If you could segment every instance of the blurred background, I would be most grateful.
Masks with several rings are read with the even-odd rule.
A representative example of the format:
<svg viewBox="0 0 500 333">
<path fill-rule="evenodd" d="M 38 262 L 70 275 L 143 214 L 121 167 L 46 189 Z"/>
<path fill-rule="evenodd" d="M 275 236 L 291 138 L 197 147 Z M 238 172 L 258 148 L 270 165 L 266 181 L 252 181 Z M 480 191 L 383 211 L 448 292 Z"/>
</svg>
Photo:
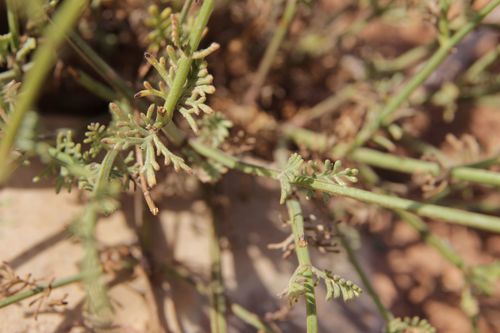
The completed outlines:
<svg viewBox="0 0 500 333">
<path fill-rule="evenodd" d="M 258 93 L 252 90 L 259 63 L 282 18 L 286 0 L 218 0 L 203 44 L 218 43 L 221 48 L 207 59 L 217 90 L 208 103 L 233 122 L 230 139 L 222 148 L 227 152 L 272 162 L 284 124 L 301 127 L 323 135 L 328 147 L 352 141 L 376 108 L 400 90 L 438 48 L 439 1 L 362 1 L 326 0 L 300 2 L 284 40 Z M 161 214 L 139 217 L 149 221 L 151 253 L 144 254 L 149 264 L 124 275 L 110 270 L 110 292 L 119 325 L 116 332 L 152 332 L 160 326 L 167 332 L 209 332 L 208 300 L 191 285 L 161 266 L 173 267 L 196 282 L 210 280 L 211 219 L 216 215 L 227 304 L 241 304 L 267 322 L 276 332 L 305 332 L 305 306 L 301 301 L 291 309 L 281 295 L 297 265 L 294 254 L 282 243 L 289 236 L 286 208 L 279 205 L 279 183 L 230 171 L 212 190 L 216 213 L 207 204 L 203 187 L 192 176 L 166 172 L 161 183 L 151 192 Z M 431 245 L 400 216 L 378 207 L 343 198 L 332 198 L 323 210 L 313 201 L 303 201 L 305 215 L 318 249 L 312 249 L 314 265 L 330 270 L 363 286 L 333 230 L 333 225 L 340 222 L 355 248 L 355 253 L 384 304 L 396 317 L 417 316 L 427 319 L 441 333 L 500 332 L 500 286 L 497 280 L 489 281 L 489 295 L 472 297 L 467 275 Z M 431 162 L 446 168 L 494 158 L 489 170 L 499 171 L 500 123 L 499 39 L 500 11 L 496 10 L 458 45 L 428 79 L 392 117 L 402 135 L 382 131 L 367 146 L 372 149 Z M 39 161 L 19 168 L 0 192 L 0 259 L 21 276 L 30 275 L 45 282 L 77 273 L 83 251 L 68 229 L 85 202 L 85 196 L 76 189 L 55 194 L 52 180 L 31 181 L 45 169 Z M 77 33 L 138 92 L 149 71 L 144 60 L 144 51 L 156 52 L 165 45 L 151 43 L 148 6 L 181 8 L 183 1 L 94 0 L 77 25 Z M 90 121 L 108 122 L 108 101 L 84 88 L 80 73 L 107 84 L 70 45 L 65 45 L 36 105 L 44 135 L 53 136 L 59 128 L 71 128 L 80 139 Z M 449 176 L 435 177 L 424 174 L 408 174 L 376 166 L 370 168 L 372 182 L 361 177 L 358 187 L 370 190 L 377 188 L 400 196 L 493 215 L 500 215 L 498 187 L 451 181 Z M 0 332 L 87 332 L 82 287 L 70 284 L 31 304 L 31 300 L 0 310 Z M 137 256 L 140 240 L 136 230 L 138 196 L 131 193 L 121 198 L 121 209 L 100 221 L 96 230 L 105 268 L 126 256 Z M 367 293 L 347 303 L 324 301 L 325 291 L 318 287 L 319 332 L 381 332 L 385 323 Z M 494 265 L 500 257 L 500 235 L 425 218 L 427 228 L 460 256 L 467 266 Z M 447 14 L 452 31 L 458 30 L 485 1 L 452 1 Z M 289 148 L 310 159 L 325 159 L 325 152 L 294 144 Z M 228 314 L 229 332 L 256 332 L 255 328 Z M 0 34 L 8 32 L 4 2 L 0 5 Z M 497 277 L 500 269 L 497 264 L 486 276 Z M 360 167 L 358 162 L 347 159 L 346 165 Z M 2 82 L 9 78 L 2 69 Z"/>
</svg>

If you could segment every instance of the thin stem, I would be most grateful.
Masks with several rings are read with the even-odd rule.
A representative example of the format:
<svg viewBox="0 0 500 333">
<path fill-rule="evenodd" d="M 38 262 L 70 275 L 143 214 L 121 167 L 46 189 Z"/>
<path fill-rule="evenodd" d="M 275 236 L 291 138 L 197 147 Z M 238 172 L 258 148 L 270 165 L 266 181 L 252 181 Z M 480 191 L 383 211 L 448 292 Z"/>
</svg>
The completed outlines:
<svg viewBox="0 0 500 333">
<path fill-rule="evenodd" d="M 205 0 L 196 18 L 194 26 L 190 33 L 189 44 L 190 49 L 180 58 L 173 82 L 164 103 L 165 114 L 155 126 L 157 129 L 164 127 L 167 123 L 171 122 L 175 108 L 184 90 L 184 86 L 191 68 L 193 58 L 193 54 L 198 48 L 209 19 L 214 7 L 215 0 Z"/>
<path fill-rule="evenodd" d="M 395 58 L 387 59 L 382 57 L 378 57 L 374 59 L 374 65 L 377 71 L 387 73 L 402 71 L 410 66 L 428 55 L 434 45 L 422 45 L 413 48 L 409 50 Z"/>
<path fill-rule="evenodd" d="M 412 174 L 421 173 L 429 173 L 434 176 L 439 176 L 443 174 L 444 170 L 438 163 L 428 161 L 424 161 L 407 157 L 396 156 L 392 154 L 382 152 L 367 148 L 357 148 L 349 155 L 349 159 L 359 163 L 363 163 L 380 168 Z M 492 158 L 465 166 L 461 166 L 451 167 L 448 171 L 451 179 L 455 180 L 466 181 L 495 186 L 500 186 L 500 173 L 478 169 L 480 167 L 487 167 L 496 164 L 500 161 L 500 157 L 497 156 Z M 328 139 L 325 135 L 316 133 L 308 130 L 288 125 L 282 129 L 285 134 L 296 142 L 316 151 L 323 152 L 329 149 Z M 329 153 L 334 157 L 334 152 Z"/>
<path fill-rule="evenodd" d="M 84 279 L 84 273 L 82 272 L 75 275 L 60 279 L 56 280 L 48 285 L 41 285 L 36 287 L 29 290 L 19 292 L 15 294 L 0 300 L 0 309 L 10 305 L 21 301 L 41 293 L 49 289 L 56 289 L 73 283 L 80 282 Z"/>
<path fill-rule="evenodd" d="M 355 254 L 353 249 L 349 241 L 337 223 L 334 223 L 335 229 L 345 250 L 349 260 L 357 272 L 365 287 L 365 288 L 372 299 L 379 312 L 384 319 L 387 323 L 394 318 L 392 313 L 385 307 L 376 291 L 371 282 L 370 279 L 363 269 Z"/>
<path fill-rule="evenodd" d="M 305 279 L 304 284 L 305 290 L 306 312 L 306 325 L 308 333 L 318 333 L 318 321 L 316 308 L 315 291 L 315 287 L 313 278 L 313 274 L 311 269 L 312 265 L 310 257 L 304 230 L 304 221 L 300 204 L 296 199 L 288 199 L 286 202 L 287 207 L 295 243 L 295 250 L 299 264 L 299 266 L 306 267 L 306 269 L 303 274 Z"/>
<path fill-rule="evenodd" d="M 246 323 L 258 330 L 258 332 L 267 333 L 274 333 L 274 331 L 262 322 L 258 316 L 251 312 L 246 309 L 238 304 L 234 303 L 230 305 L 232 313 Z"/>
<path fill-rule="evenodd" d="M 86 273 L 84 283 L 87 295 L 90 311 L 98 321 L 109 321 L 111 314 L 111 304 L 107 294 L 106 286 L 102 278 L 102 269 L 99 257 L 99 253 L 95 236 L 96 225 L 98 220 L 101 201 L 106 199 L 105 194 L 109 185 L 110 174 L 119 151 L 115 148 L 107 152 L 103 159 L 92 194 L 91 199 L 85 210 L 80 223 L 81 229 L 82 242 L 84 249 L 84 256 L 82 264 L 82 271 Z"/>
<path fill-rule="evenodd" d="M 79 55 L 105 80 L 120 94 L 128 101 L 131 106 L 138 104 L 138 106 L 142 111 L 146 110 L 146 105 L 135 100 L 133 91 L 124 80 L 79 36 L 76 34 L 71 34 L 70 44 Z M 184 142 L 185 138 L 184 133 L 177 128 L 173 122 L 169 122 L 161 129 L 174 144 L 178 146 Z"/>
<path fill-rule="evenodd" d="M 17 69 L 11 69 L 4 72 L 0 73 L 0 82 L 10 81 L 11 80 L 16 78 L 18 74 L 18 73 Z M 22 72 L 26 72 L 32 68 L 33 64 L 34 63 L 30 62 L 22 66 L 21 67 Z"/>
<path fill-rule="evenodd" d="M 184 22 L 191 7 L 193 0 L 185 0 L 183 6 L 181 10 L 179 22 L 181 26 Z"/>
<path fill-rule="evenodd" d="M 138 145 L 135 148 L 136 159 L 140 167 L 139 176 L 139 181 L 140 187 L 142 191 L 142 194 L 151 214 L 155 215 L 155 216 L 159 214 L 159 209 L 152 198 L 150 191 L 149 191 L 145 175 L 143 170 L 144 166 L 144 162 L 142 150 Z"/>
<path fill-rule="evenodd" d="M 259 95 L 262 86 L 273 63 L 277 53 L 287 33 L 290 24 L 294 17 L 297 10 L 297 0 L 288 0 L 283 15 L 275 32 L 271 40 L 259 65 L 256 75 L 245 99 L 246 99 L 247 103 L 253 103 Z"/>
<path fill-rule="evenodd" d="M 96 96 L 106 101 L 111 102 L 116 100 L 117 96 L 114 91 L 107 86 L 96 80 L 84 72 L 80 70 L 72 69 L 74 68 L 69 68 L 68 71 L 70 75 L 72 75 L 76 82 L 81 86 Z"/>
<path fill-rule="evenodd" d="M 194 279 L 192 274 L 188 270 L 181 269 L 168 265 L 163 265 L 163 270 L 166 276 L 175 278 L 188 284 L 195 288 L 198 293 L 203 296 L 210 296 L 210 290 L 208 286 Z M 250 325 L 256 328 L 261 330 L 266 333 L 274 333 L 274 330 L 267 325 L 255 314 L 241 305 L 230 301 L 231 300 L 226 300 L 231 310 L 238 317 Z"/>
<path fill-rule="evenodd" d="M 400 216 L 403 221 L 414 229 L 419 233 L 421 238 L 429 245 L 436 249 L 445 259 L 458 268 L 463 271 L 467 267 L 464 261 L 459 254 L 454 251 L 451 247 L 440 238 L 433 234 L 425 222 L 424 222 L 417 216 L 413 214 L 400 210 L 394 210 Z"/>
<path fill-rule="evenodd" d="M 452 223 L 494 232 L 500 232 L 500 218 L 492 216 L 470 212 L 458 209 L 439 206 L 382 194 L 375 193 L 355 188 L 341 186 L 309 177 L 301 177 L 293 183 L 298 186 L 336 195 L 342 196 L 358 200 L 367 203 L 375 204 L 390 209 L 399 209 L 415 213 L 422 216 L 438 219 Z M 190 140 L 190 145 L 195 151 L 204 156 L 220 163 L 229 168 L 238 170 L 245 173 L 277 179 L 279 178 L 280 170 L 273 169 L 263 166 L 259 166 L 241 161 L 236 158 L 226 154 L 219 150 L 208 147 L 195 140 Z"/>
<path fill-rule="evenodd" d="M 222 274 L 222 265 L 221 251 L 219 241 L 219 220 L 216 213 L 216 208 L 211 200 L 211 193 L 207 193 L 207 202 L 211 211 L 210 240 L 211 269 L 210 274 L 210 315 L 211 333 L 223 333 L 227 332 L 227 325 L 225 316 L 226 308 L 226 304 L 224 294 L 224 286 Z M 207 192 L 211 190 L 208 188 Z"/>
<path fill-rule="evenodd" d="M 488 67 L 493 64 L 500 54 L 500 44 L 482 56 L 476 62 L 471 65 L 464 75 L 464 81 L 471 82 L 476 83 L 481 76 Z"/>
<path fill-rule="evenodd" d="M 74 283 L 82 282 L 86 277 L 87 272 L 82 271 L 82 272 L 76 274 L 65 278 L 58 279 L 54 281 L 49 284 L 42 285 L 38 285 L 31 289 L 19 292 L 10 296 L 4 298 L 0 300 L 0 309 L 19 302 L 34 296 L 43 292 L 50 289 L 51 290 L 57 289 Z M 128 262 L 123 262 L 123 269 L 131 268 L 135 264 Z"/>
<path fill-rule="evenodd" d="M 19 24 L 17 10 L 15 3 L 15 0 L 8 0 L 6 1 L 7 11 L 7 17 L 9 29 L 10 35 L 11 33 L 12 43 L 12 49 L 16 52 L 19 48 Z"/>
<path fill-rule="evenodd" d="M 439 32 L 439 38 L 441 42 L 442 43 L 446 43 L 450 36 L 449 22 L 448 17 L 449 6 L 450 6 L 449 0 L 441 0 L 439 1 L 440 11 L 440 16 L 438 24 Z"/>
<path fill-rule="evenodd" d="M 343 39 L 350 36 L 357 35 L 374 20 L 381 17 L 385 14 L 391 9 L 393 4 L 396 0 L 390 0 L 383 8 L 379 5 L 377 10 L 372 10 L 369 15 L 357 20 L 352 24 L 343 32 L 338 36 L 337 43 Z"/>
<path fill-rule="evenodd" d="M 352 160 L 361 163 L 365 163 L 374 166 L 396 171 L 413 174 L 420 173 L 429 173 L 434 176 L 438 176 L 443 173 L 441 167 L 436 163 L 410 158 L 397 156 L 365 148 L 358 148 L 349 156 Z M 500 186 L 500 173 L 464 166 L 450 167 L 449 172 L 451 179 L 478 183 L 487 185 Z"/>
<path fill-rule="evenodd" d="M 348 151 L 349 153 L 356 148 L 361 146 L 372 137 L 379 127 L 386 124 L 392 114 L 399 109 L 400 106 L 409 99 L 410 95 L 422 84 L 447 57 L 450 51 L 468 34 L 494 9 L 500 4 L 500 0 L 493 0 L 478 12 L 475 18 L 466 24 L 452 36 L 447 40 L 441 44 L 439 48 L 423 67 L 408 81 L 400 92 L 391 98 L 387 104 L 382 109 L 374 120 L 367 122 L 354 141 Z"/>
<path fill-rule="evenodd" d="M 327 114 L 333 114 L 334 111 L 338 110 L 339 106 L 349 100 L 356 95 L 356 88 L 352 85 L 347 85 L 337 92 L 329 97 L 320 102 L 311 108 L 297 114 L 290 122 L 297 126 L 302 126 L 307 123 L 313 120 L 324 116 Z"/>
<path fill-rule="evenodd" d="M 14 111 L 11 115 L 0 144 L 0 184 L 4 182 L 11 170 L 11 160 L 10 153 L 16 139 L 18 131 L 28 110 L 32 107 L 41 91 L 42 85 L 47 75 L 56 61 L 55 50 L 59 49 L 64 40 L 67 32 L 71 30 L 76 21 L 83 12 L 87 4 L 87 0 L 69 0 L 62 3 L 60 8 L 55 15 L 53 23 L 49 25 L 44 34 L 45 38 L 44 43 L 35 53 L 33 63 L 33 68 L 25 74 L 24 83 L 17 104 Z"/>
<path fill-rule="evenodd" d="M 98 74 L 112 86 L 115 90 L 117 92 L 132 103 L 134 105 L 134 92 L 124 79 L 119 76 L 114 69 L 109 66 L 78 34 L 73 32 L 69 36 L 68 41 L 73 48 L 95 71 Z"/>
</svg>

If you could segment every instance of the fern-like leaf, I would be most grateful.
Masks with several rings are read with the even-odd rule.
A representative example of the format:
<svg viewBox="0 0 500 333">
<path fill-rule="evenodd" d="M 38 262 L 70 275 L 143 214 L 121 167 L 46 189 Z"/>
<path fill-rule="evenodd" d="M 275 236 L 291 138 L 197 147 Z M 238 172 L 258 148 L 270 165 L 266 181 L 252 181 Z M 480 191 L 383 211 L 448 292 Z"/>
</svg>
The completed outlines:
<svg viewBox="0 0 500 333">
<path fill-rule="evenodd" d="M 295 271 L 290 278 L 287 288 L 283 291 L 281 295 L 286 295 L 291 305 L 292 304 L 296 303 L 298 299 L 306 293 L 306 289 L 305 284 L 306 278 L 304 274 L 310 269 L 316 280 L 315 285 L 322 280 L 327 290 L 326 300 L 328 301 L 342 297 L 345 302 L 359 296 L 362 292 L 361 288 L 351 281 L 342 278 L 336 275 L 333 275 L 329 270 L 321 270 L 313 266 L 300 265 Z"/>
<path fill-rule="evenodd" d="M 287 164 L 278 177 L 281 185 L 281 190 L 280 203 L 283 204 L 292 192 L 292 184 L 307 184 L 313 179 L 342 186 L 346 186 L 348 182 L 352 183 L 357 182 L 358 169 L 347 168 L 342 169 L 341 161 L 337 161 L 334 163 L 329 160 L 324 161 L 322 165 L 314 161 L 309 161 L 305 164 L 302 157 L 296 153 L 295 153 L 290 156 Z M 309 192 L 307 196 L 311 196 Z"/>
<path fill-rule="evenodd" d="M 229 130 L 234 124 L 229 120 L 222 114 L 218 112 L 214 113 L 205 115 L 201 121 L 201 127 L 200 138 L 215 148 L 219 147 L 226 139 L 230 135 Z"/>
<path fill-rule="evenodd" d="M 284 204 L 286 200 L 291 194 L 293 189 L 292 184 L 295 180 L 300 174 L 304 161 L 302 157 L 298 154 L 294 153 L 289 158 L 285 167 L 281 172 L 278 177 L 281 187 L 280 204 Z"/>
<path fill-rule="evenodd" d="M 362 293 L 362 289 L 357 285 L 351 281 L 344 279 L 337 275 L 333 275 L 331 271 L 325 270 L 320 270 L 314 267 L 312 269 L 313 274 L 319 279 L 323 281 L 327 290 L 326 300 L 328 301 L 342 297 L 343 301 L 347 301 L 358 296 Z"/>
</svg>

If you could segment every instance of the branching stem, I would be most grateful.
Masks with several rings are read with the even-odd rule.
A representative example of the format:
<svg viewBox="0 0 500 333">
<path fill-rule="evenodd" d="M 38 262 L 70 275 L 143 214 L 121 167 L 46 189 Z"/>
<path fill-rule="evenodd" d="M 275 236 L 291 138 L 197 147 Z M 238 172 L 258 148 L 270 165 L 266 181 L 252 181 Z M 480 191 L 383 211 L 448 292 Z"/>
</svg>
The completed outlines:
<svg viewBox="0 0 500 333">
<path fill-rule="evenodd" d="M 9 29 L 10 35 L 11 33 L 12 43 L 12 49 L 14 50 L 18 50 L 19 46 L 19 25 L 16 5 L 15 4 L 15 0 L 6 0 L 7 12 L 7 17 Z"/>
<path fill-rule="evenodd" d="M 245 98 L 248 103 L 253 103 L 259 95 L 262 86 L 273 63 L 277 53 L 286 35 L 289 26 L 294 17 L 297 10 L 297 0 L 288 0 L 285 9 L 284 13 L 272 38 L 259 65 L 256 75 L 246 97 Z"/>
<path fill-rule="evenodd" d="M 102 269 L 99 257 L 95 235 L 96 226 L 99 216 L 99 211 L 98 207 L 103 199 L 103 194 L 107 192 L 111 172 L 114 162 L 118 155 L 118 149 L 111 149 L 105 156 L 102 161 L 98 175 L 92 194 L 91 199 L 86 208 L 80 221 L 81 229 L 82 242 L 84 250 L 84 257 L 82 263 L 82 273 L 85 273 L 84 278 L 84 282 L 91 313 L 95 316 L 98 321 L 109 321 L 111 314 L 111 304 L 108 297 L 105 283 L 102 279 Z"/>
<path fill-rule="evenodd" d="M 387 323 L 395 317 L 392 314 L 384 305 L 378 294 L 372 284 L 369 277 L 365 272 L 357 258 L 355 252 L 346 236 L 341 229 L 338 224 L 334 223 L 335 229 L 340 239 L 342 245 L 345 250 L 349 260 L 355 269 L 363 283 L 366 290 L 372 299 L 379 312 L 386 322 Z"/>
<path fill-rule="evenodd" d="M 454 34 L 448 39 L 443 42 L 438 49 L 422 68 L 406 83 L 402 90 L 390 99 L 388 103 L 384 106 L 373 121 L 367 122 L 354 141 L 348 150 L 348 153 L 361 146 L 370 139 L 380 126 L 387 124 L 391 115 L 398 110 L 401 105 L 408 100 L 411 95 L 434 71 L 447 57 L 452 49 L 468 34 L 490 13 L 500 4 L 500 0 L 492 0 L 477 13 L 476 17 L 469 22 L 465 24 Z"/>
<path fill-rule="evenodd" d="M 385 153 L 375 150 L 367 148 L 356 148 L 348 157 L 353 161 L 370 165 L 375 167 L 412 174 L 423 173 L 429 173 L 434 176 L 442 175 L 444 170 L 438 163 L 406 157 L 397 156 L 393 154 Z M 452 180 L 466 181 L 488 185 L 496 186 L 500 186 L 500 173 L 479 169 L 499 162 L 500 158 L 498 156 L 488 160 L 488 163 L 475 163 L 465 166 L 461 166 L 451 167 L 448 171 Z M 324 151 L 329 149 L 328 139 L 325 135 L 312 132 L 312 131 L 288 125 L 283 130 L 285 134 L 296 142 L 304 145 L 316 151 Z M 333 149 L 330 154 L 333 158 Z"/>
<path fill-rule="evenodd" d="M 315 287 L 313 278 L 313 274 L 311 270 L 312 264 L 310 258 L 307 242 L 305 238 L 304 221 L 300 204 L 296 199 L 288 199 L 286 202 L 287 207 L 295 243 L 295 251 L 299 262 L 299 266 L 306 267 L 306 269 L 303 274 L 305 279 L 304 284 L 305 290 L 306 314 L 307 316 L 306 321 L 307 333 L 318 333 L 318 323 L 316 307 L 315 292 Z"/>
<path fill-rule="evenodd" d="M 62 287 L 74 283 L 83 281 L 84 275 L 82 271 L 81 273 L 71 276 L 57 280 L 56 280 L 49 285 L 41 285 L 36 287 L 29 290 L 22 291 L 10 296 L 0 300 L 0 309 L 19 302 L 38 294 L 43 292 L 50 288 L 50 289 L 54 289 Z"/>
<path fill-rule="evenodd" d="M 407 199 L 367 191 L 355 188 L 341 186 L 308 177 L 301 177 L 300 181 L 295 183 L 295 185 L 335 195 L 343 196 L 390 209 L 399 209 L 415 213 L 422 216 L 438 219 L 460 225 L 477 228 L 494 232 L 500 232 L 500 218 L 492 216 L 470 212 L 458 209 L 423 203 Z M 206 157 L 214 160 L 224 165 L 229 168 L 234 169 L 250 174 L 278 179 L 280 172 L 279 170 L 243 162 L 232 156 L 226 154 L 219 150 L 207 147 L 195 140 L 191 140 L 189 145 L 200 154 Z"/>
<path fill-rule="evenodd" d="M 163 128 L 166 124 L 171 122 L 177 104 L 184 91 L 184 87 L 193 61 L 193 54 L 198 48 L 209 19 L 214 8 L 215 0 L 205 0 L 196 18 L 194 27 L 190 34 L 189 44 L 189 48 L 179 60 L 171 89 L 169 91 L 164 104 L 165 114 L 155 126 L 157 128 Z"/>
<path fill-rule="evenodd" d="M 224 292 L 224 285 L 222 273 L 222 259 L 221 250 L 219 242 L 219 219 L 215 205 L 212 201 L 212 193 L 208 193 L 211 189 L 207 187 L 207 203 L 211 212 L 210 221 L 210 254 L 211 258 L 210 277 L 210 315 L 211 333 L 223 333 L 227 332 L 227 325 L 225 316 L 226 310 L 226 302 Z"/>
</svg>

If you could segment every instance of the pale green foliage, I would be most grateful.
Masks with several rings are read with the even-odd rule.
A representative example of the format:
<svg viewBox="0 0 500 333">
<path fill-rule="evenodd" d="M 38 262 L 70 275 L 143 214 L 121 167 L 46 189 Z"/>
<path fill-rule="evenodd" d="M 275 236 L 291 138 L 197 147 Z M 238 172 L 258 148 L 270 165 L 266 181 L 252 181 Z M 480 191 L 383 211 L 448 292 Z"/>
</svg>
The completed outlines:
<svg viewBox="0 0 500 333">
<path fill-rule="evenodd" d="M 33 152 L 35 147 L 35 138 L 38 116 L 35 112 L 28 112 L 20 127 L 16 138 L 15 147 L 21 151 L 27 153 Z M 0 94 L 0 139 L 2 138 L 5 124 L 7 123 L 10 113 L 13 112 L 21 83 L 14 81 L 12 81 L 4 85 Z"/>
<path fill-rule="evenodd" d="M 198 127 L 194 116 L 204 113 L 211 113 L 212 109 L 206 104 L 207 95 L 213 94 L 215 90 L 213 84 L 213 76 L 208 73 L 207 62 L 203 59 L 219 48 L 217 43 L 212 43 L 208 48 L 201 50 L 191 50 L 189 44 L 189 33 L 194 23 L 193 19 L 181 25 L 179 21 L 179 14 L 172 14 L 171 9 L 167 8 L 160 12 L 156 6 L 151 6 L 150 11 L 151 17 L 145 22 L 152 30 L 149 35 L 151 45 L 149 50 L 160 55 L 159 59 L 151 53 L 145 53 L 146 60 L 156 71 L 160 79 L 157 88 L 147 81 L 144 82 L 144 89 L 137 93 L 135 97 L 151 97 L 157 100 L 164 100 L 163 104 L 158 106 L 161 113 L 166 111 L 170 94 L 177 89 L 181 88 L 182 92 L 176 101 L 175 108 L 187 121 L 194 132 L 198 133 Z M 185 82 L 182 87 L 173 85 L 180 68 L 184 68 L 187 63 L 191 64 Z M 168 108 L 167 120 L 171 120 L 173 116 L 173 110 Z M 159 127 L 164 125 L 163 119 L 157 123 Z"/>
<path fill-rule="evenodd" d="M 193 115 L 198 115 L 201 111 L 205 113 L 211 113 L 212 109 L 205 103 L 207 95 L 215 93 L 215 88 L 212 84 L 213 80 L 213 76 L 208 73 L 206 61 L 201 59 L 194 61 L 181 97 L 177 103 L 178 110 L 188 122 L 190 126 L 195 133 L 199 130 Z M 146 54 L 146 59 L 155 69 L 161 78 L 157 89 L 148 81 L 144 82 L 144 90 L 139 91 L 136 95 L 138 97 L 154 97 L 162 99 L 166 102 L 171 88 L 172 88 L 175 77 L 179 59 L 176 52 L 172 46 L 167 46 L 168 62 L 163 56 L 158 59 L 150 54 Z M 163 105 L 157 108 L 161 113 L 165 113 Z"/>
<path fill-rule="evenodd" d="M 287 287 L 281 294 L 281 296 L 286 295 L 288 299 L 290 305 L 296 303 L 301 296 L 305 295 L 306 291 L 305 283 L 307 278 L 303 275 L 309 270 L 309 267 L 304 265 L 299 265 L 294 272 L 290 278 Z"/>
<path fill-rule="evenodd" d="M 480 265 L 470 268 L 466 275 L 470 283 L 477 293 L 485 295 L 492 295 L 494 292 L 495 284 L 500 277 L 500 261 L 496 261 L 490 264 Z"/>
<path fill-rule="evenodd" d="M 333 275 L 329 270 L 321 270 L 313 266 L 305 265 L 299 265 L 289 280 L 287 288 L 283 291 L 282 295 L 286 295 L 290 304 L 297 303 L 298 299 L 306 294 L 307 288 L 305 284 L 307 280 L 307 275 L 312 275 L 315 280 L 314 283 L 315 287 L 321 280 L 324 284 L 327 291 L 326 300 L 328 301 L 342 297 L 343 301 L 347 301 L 358 296 L 362 293 L 362 289 L 351 281 L 342 278 L 336 275 Z"/>
<path fill-rule="evenodd" d="M 326 300 L 332 300 L 341 297 L 345 302 L 353 298 L 358 297 L 362 293 L 362 289 L 351 281 L 344 279 L 337 275 L 333 275 L 331 271 L 325 270 L 320 270 L 312 266 L 312 271 L 315 276 L 324 283 L 327 291 Z"/>
<path fill-rule="evenodd" d="M 410 333 L 408 332 L 417 333 L 437 333 L 436 329 L 429 324 L 425 319 L 421 319 L 418 317 L 409 318 L 408 316 L 404 318 L 396 318 L 391 320 L 388 324 L 386 328 L 386 333 Z"/>
<path fill-rule="evenodd" d="M 460 89 L 457 85 L 453 83 L 447 82 L 434 94 L 431 101 L 434 105 L 442 107 L 444 110 L 443 117 L 445 121 L 449 122 L 453 121 L 458 108 L 457 101 L 459 97 L 460 93 Z"/>
<path fill-rule="evenodd" d="M 200 122 L 201 129 L 199 137 L 205 142 L 211 146 L 215 148 L 219 147 L 226 139 L 230 133 L 230 129 L 234 124 L 221 113 L 215 112 L 210 114 L 205 115 Z"/>
<path fill-rule="evenodd" d="M 85 138 L 83 142 L 90 145 L 89 149 L 84 154 L 84 158 L 87 160 L 91 158 L 95 158 L 101 152 L 103 148 L 102 141 L 105 137 L 107 133 L 106 130 L 106 126 L 98 123 L 92 123 L 87 126 L 88 131 L 85 134 Z"/>
<path fill-rule="evenodd" d="M 159 52 L 161 49 L 166 47 L 166 41 L 168 41 L 172 31 L 172 21 L 171 19 L 172 11 L 170 7 L 167 7 L 160 11 L 157 5 L 151 5 L 148 9 L 149 17 L 145 21 L 145 25 L 151 30 L 148 35 L 149 45 L 148 50 L 155 53 Z"/>
<path fill-rule="evenodd" d="M 152 104 L 145 115 L 142 113 L 137 116 L 122 111 L 117 104 L 111 104 L 110 108 L 114 117 L 114 121 L 108 130 L 109 137 L 104 139 L 104 143 L 115 145 L 118 149 L 125 150 L 129 149 L 132 145 L 138 145 L 143 152 L 144 158 L 144 164 L 141 170 L 145 175 L 149 186 L 154 186 L 157 182 L 155 173 L 160 170 L 160 166 L 156 159 L 157 156 L 162 156 L 166 165 L 172 164 L 176 171 L 182 169 L 186 171 L 190 171 L 190 167 L 185 164 L 184 159 L 172 153 L 166 146 L 161 139 L 157 130 L 153 129 L 153 125 L 155 121 L 154 116 L 158 116 L 158 110 Z"/>
<path fill-rule="evenodd" d="M 101 165 L 97 160 L 100 152 L 110 148 L 104 143 L 106 140 L 105 135 L 109 134 L 104 125 L 94 123 L 88 126 L 89 131 L 85 133 L 86 137 L 82 143 L 78 143 L 73 140 L 73 133 L 69 130 L 59 132 L 54 146 L 47 148 L 47 152 L 41 155 L 42 159 L 47 160 L 48 168 L 44 173 L 45 175 L 52 173 L 56 173 L 56 191 L 60 191 L 63 188 L 70 190 L 74 184 L 78 184 L 78 188 L 89 191 L 93 191 Z M 128 154 L 122 161 L 121 165 L 113 167 L 110 177 L 113 179 L 122 179 L 122 185 L 125 186 L 127 178 L 132 176 L 137 173 L 138 169 L 134 164 L 135 160 L 131 154 Z"/>
<path fill-rule="evenodd" d="M 6 34 L 0 35 L 0 64 L 6 63 L 7 59 L 7 58 L 10 53 L 10 47 L 12 43 L 12 37 L 10 33 Z"/>
<path fill-rule="evenodd" d="M 198 127 L 194 118 L 193 115 L 199 115 L 200 111 L 208 114 L 214 111 L 205 103 L 207 99 L 207 95 L 215 93 L 215 87 L 212 85 L 213 81 L 213 76 L 208 73 L 206 60 L 195 60 L 192 67 L 192 71 L 188 77 L 186 88 L 179 102 L 179 111 L 188 122 L 193 131 L 196 133 L 198 132 Z"/>
<path fill-rule="evenodd" d="M 13 111 L 15 101 L 19 90 L 20 84 L 19 82 L 12 81 L 7 84 L 3 86 L 0 95 L 0 138 L 2 135 L 4 126 L 7 122 L 9 114 Z"/>
<path fill-rule="evenodd" d="M 84 153 L 82 153 L 82 144 L 74 142 L 72 131 L 61 131 L 58 134 L 54 148 L 49 148 L 48 152 L 54 159 L 49 165 L 49 169 L 56 173 L 56 191 L 58 192 L 64 187 L 70 190 L 74 183 L 78 183 L 79 188 L 91 190 L 97 173 L 96 165 L 84 159 Z M 77 167 L 85 171 L 78 175 L 71 171 L 76 167 Z"/>
<path fill-rule="evenodd" d="M 298 154 L 294 153 L 289 158 L 285 167 L 281 172 L 278 178 L 279 178 L 281 189 L 280 204 L 284 204 L 287 198 L 291 195 L 292 191 L 292 183 L 294 183 L 297 178 L 301 173 L 302 165 L 303 167 L 304 162 L 303 158 Z"/>
<path fill-rule="evenodd" d="M 358 170 L 349 168 L 342 169 L 341 161 L 337 161 L 333 163 L 329 160 L 325 160 L 322 165 L 314 161 L 308 161 L 306 164 L 301 156 L 294 152 L 290 157 L 285 167 L 281 172 L 279 176 L 281 191 L 280 203 L 283 204 L 292 192 L 292 184 L 306 184 L 312 180 L 317 180 L 327 183 L 331 183 L 342 186 L 346 186 L 348 181 L 352 183 L 357 182 L 357 178 Z"/>
<path fill-rule="evenodd" d="M 27 57 L 37 46 L 36 39 L 31 37 L 24 39 L 18 49 L 13 49 L 13 40 L 11 35 L 12 34 L 8 33 L 0 36 L 0 65 L 4 64 L 8 61 L 10 57 L 18 63 L 20 64 L 24 63 Z"/>
</svg>

